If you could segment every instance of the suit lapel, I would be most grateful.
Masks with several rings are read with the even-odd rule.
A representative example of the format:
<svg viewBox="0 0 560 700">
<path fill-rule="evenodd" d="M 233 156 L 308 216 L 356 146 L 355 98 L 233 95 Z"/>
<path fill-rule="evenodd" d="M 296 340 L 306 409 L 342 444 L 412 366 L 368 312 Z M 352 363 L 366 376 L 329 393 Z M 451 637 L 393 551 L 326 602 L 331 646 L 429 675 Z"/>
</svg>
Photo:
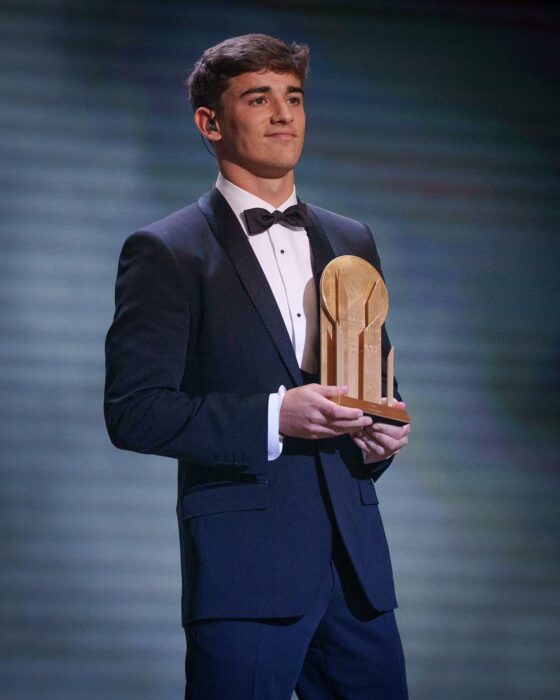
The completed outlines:
<svg viewBox="0 0 560 700">
<path fill-rule="evenodd" d="M 316 213 L 310 206 L 306 207 L 311 221 L 311 225 L 307 227 L 307 231 L 310 244 L 311 252 L 312 268 L 316 284 L 318 295 L 317 293 L 318 307 L 320 304 L 319 285 L 321 274 L 326 266 L 335 256 L 332 246 Z"/>
<path fill-rule="evenodd" d="M 307 231 L 311 250 L 311 261 L 315 284 L 317 303 L 317 330 L 316 355 L 318 363 L 318 374 L 320 377 L 321 357 L 320 339 L 321 335 L 320 310 L 321 306 L 320 279 L 325 266 L 336 256 L 330 242 L 318 217 L 308 205 L 307 210 L 311 221 L 311 225 L 307 227 Z"/>
<path fill-rule="evenodd" d="M 242 283 L 272 339 L 283 362 L 295 385 L 301 385 L 303 381 L 290 338 L 270 287 L 258 261 L 237 218 L 219 191 L 214 187 L 210 192 L 202 196 L 198 201 L 199 208 L 233 264 Z"/>
</svg>

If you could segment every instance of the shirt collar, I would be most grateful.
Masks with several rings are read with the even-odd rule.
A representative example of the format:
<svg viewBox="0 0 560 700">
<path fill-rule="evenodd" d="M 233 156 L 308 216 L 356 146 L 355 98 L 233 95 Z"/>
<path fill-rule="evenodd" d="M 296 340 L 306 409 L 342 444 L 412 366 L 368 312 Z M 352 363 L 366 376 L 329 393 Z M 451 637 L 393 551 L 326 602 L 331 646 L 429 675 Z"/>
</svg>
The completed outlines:
<svg viewBox="0 0 560 700">
<path fill-rule="evenodd" d="M 298 203 L 295 187 L 289 198 L 279 206 L 275 208 L 269 203 L 232 183 L 219 173 L 215 186 L 225 198 L 227 202 L 238 218 L 245 232 L 248 233 L 245 218 L 242 213 L 247 209 L 258 207 L 265 209 L 270 213 L 276 210 L 283 211 L 290 206 Z"/>
</svg>

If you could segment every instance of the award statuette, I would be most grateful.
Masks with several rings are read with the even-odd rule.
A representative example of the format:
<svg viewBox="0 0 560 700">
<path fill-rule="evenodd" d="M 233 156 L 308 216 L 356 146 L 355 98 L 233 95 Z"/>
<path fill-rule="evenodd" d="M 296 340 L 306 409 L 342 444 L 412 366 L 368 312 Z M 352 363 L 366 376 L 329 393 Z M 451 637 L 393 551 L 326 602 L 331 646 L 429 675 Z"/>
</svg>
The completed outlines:
<svg viewBox="0 0 560 700">
<path fill-rule="evenodd" d="M 363 259 L 352 255 L 344 255 L 334 259 L 324 268 L 320 283 L 321 311 L 321 383 L 327 385 L 348 386 L 348 393 L 332 399 L 343 406 L 362 409 L 364 413 L 401 425 L 411 422 L 407 411 L 393 406 L 394 348 L 388 353 L 386 375 L 386 403 L 382 399 L 382 326 L 388 313 L 388 296 L 386 287 L 380 274 L 372 265 Z"/>
</svg>

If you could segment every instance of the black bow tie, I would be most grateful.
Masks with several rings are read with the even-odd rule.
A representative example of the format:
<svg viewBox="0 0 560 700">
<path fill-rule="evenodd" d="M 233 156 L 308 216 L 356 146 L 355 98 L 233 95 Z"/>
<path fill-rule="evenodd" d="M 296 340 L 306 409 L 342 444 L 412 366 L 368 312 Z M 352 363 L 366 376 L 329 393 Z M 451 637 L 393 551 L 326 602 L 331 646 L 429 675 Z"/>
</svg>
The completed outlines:
<svg viewBox="0 0 560 700">
<path fill-rule="evenodd" d="M 247 224 L 249 235 L 253 235 L 261 233 L 277 223 L 285 223 L 294 227 L 304 227 L 309 225 L 310 220 L 305 205 L 300 203 L 289 207 L 283 212 L 277 210 L 270 212 L 262 208 L 254 208 L 243 211 Z"/>
</svg>

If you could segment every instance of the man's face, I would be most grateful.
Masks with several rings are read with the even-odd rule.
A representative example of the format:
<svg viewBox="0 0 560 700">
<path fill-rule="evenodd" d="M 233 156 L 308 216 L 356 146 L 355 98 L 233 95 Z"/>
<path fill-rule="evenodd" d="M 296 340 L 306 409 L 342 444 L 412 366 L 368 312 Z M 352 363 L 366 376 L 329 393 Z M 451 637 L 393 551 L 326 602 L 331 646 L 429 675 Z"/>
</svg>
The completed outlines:
<svg viewBox="0 0 560 700">
<path fill-rule="evenodd" d="M 294 74 L 265 71 L 247 72 L 230 79 L 227 88 L 221 96 L 221 104 L 218 116 L 220 139 L 216 144 L 219 159 L 228 161 L 258 177 L 265 178 L 281 178 L 293 169 L 300 158 L 304 143 L 305 117 L 301 81 Z"/>
</svg>

